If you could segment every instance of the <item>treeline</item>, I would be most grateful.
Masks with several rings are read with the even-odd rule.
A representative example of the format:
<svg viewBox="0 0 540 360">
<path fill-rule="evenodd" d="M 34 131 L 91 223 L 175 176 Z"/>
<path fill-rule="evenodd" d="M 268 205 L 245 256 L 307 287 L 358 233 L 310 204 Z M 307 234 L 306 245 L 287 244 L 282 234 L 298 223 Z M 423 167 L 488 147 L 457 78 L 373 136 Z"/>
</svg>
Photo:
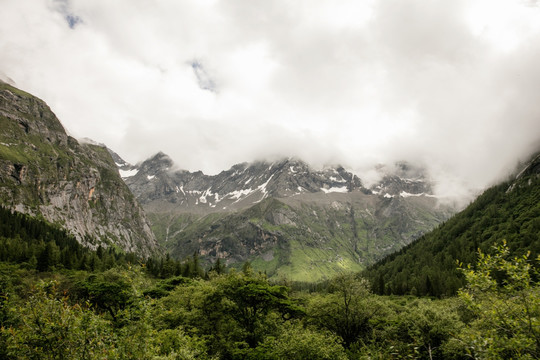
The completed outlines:
<svg viewBox="0 0 540 360">
<path fill-rule="evenodd" d="M 148 273 L 159 278 L 166 278 L 174 276 L 195 277 L 202 277 L 207 276 L 207 272 L 202 268 L 196 253 L 191 257 L 182 261 L 173 259 L 167 254 L 163 256 L 155 256 L 145 259 L 133 253 L 117 251 L 114 247 L 105 248 L 99 245 L 95 251 L 81 245 L 73 236 L 60 227 L 41 219 L 17 212 L 0 206 L 0 261 L 21 264 L 24 268 L 37 270 L 42 272 L 62 269 L 91 271 L 104 271 L 119 266 L 125 266 L 131 264 L 142 264 Z M 224 272 L 224 266 L 219 260 L 207 271 L 214 270 L 220 272 Z"/>
<path fill-rule="evenodd" d="M 378 294 L 390 294 L 401 295 L 408 294 L 426 296 L 442 297 L 455 295 L 458 289 L 465 285 L 465 279 L 462 273 L 457 270 L 457 261 L 466 264 L 475 264 L 477 259 L 477 249 L 486 251 L 497 242 L 505 238 L 511 251 L 514 255 L 523 255 L 530 251 L 533 258 L 540 253 L 540 177 L 535 173 L 526 174 L 516 183 L 506 182 L 487 190 L 463 211 L 453 217 L 433 231 L 423 236 L 399 251 L 389 256 L 367 269 L 364 274 L 372 283 L 373 291 Z"/>
</svg>

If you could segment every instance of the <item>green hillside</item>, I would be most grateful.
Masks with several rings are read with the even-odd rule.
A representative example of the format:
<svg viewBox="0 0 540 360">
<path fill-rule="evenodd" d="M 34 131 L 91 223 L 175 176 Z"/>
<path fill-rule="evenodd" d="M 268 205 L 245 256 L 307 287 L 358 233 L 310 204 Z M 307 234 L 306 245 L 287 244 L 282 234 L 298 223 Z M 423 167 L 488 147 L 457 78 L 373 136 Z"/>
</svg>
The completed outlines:
<svg viewBox="0 0 540 360">
<path fill-rule="evenodd" d="M 207 265 L 212 264 L 219 258 L 231 267 L 241 268 L 247 260 L 255 270 L 264 272 L 272 279 L 286 279 L 294 281 L 313 282 L 330 278 L 343 272 L 358 272 L 390 253 L 400 248 L 446 219 L 450 211 L 433 210 L 434 199 L 421 197 L 405 199 L 379 199 L 359 193 L 347 197 L 325 196 L 332 200 L 302 201 L 268 198 L 247 209 L 232 213 L 214 213 L 200 218 L 190 214 L 166 215 L 153 213 L 149 214 L 153 230 L 163 247 L 175 258 L 182 260 L 196 252 Z"/>
<path fill-rule="evenodd" d="M 530 251 L 532 259 L 540 253 L 540 156 L 536 156 L 526 169 L 515 178 L 488 189 L 464 210 L 442 224 L 438 228 L 369 268 L 364 274 L 372 282 L 374 291 L 380 294 L 412 294 L 436 296 L 447 296 L 456 294 L 457 290 L 465 284 L 465 279 L 457 269 L 457 261 L 466 264 L 475 264 L 478 250 L 487 251 L 494 245 L 506 240 L 512 254 L 523 255 Z"/>
</svg>

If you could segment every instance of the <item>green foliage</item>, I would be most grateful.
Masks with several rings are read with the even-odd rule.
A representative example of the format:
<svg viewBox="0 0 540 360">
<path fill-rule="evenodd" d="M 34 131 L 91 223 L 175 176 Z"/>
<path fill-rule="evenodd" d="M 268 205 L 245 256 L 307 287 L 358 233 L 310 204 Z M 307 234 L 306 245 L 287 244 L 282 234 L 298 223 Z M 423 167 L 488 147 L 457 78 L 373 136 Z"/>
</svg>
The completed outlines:
<svg viewBox="0 0 540 360">
<path fill-rule="evenodd" d="M 438 297 L 453 296 L 466 282 L 465 276 L 456 267 L 457 260 L 467 263 L 476 263 L 477 250 L 486 251 L 502 238 L 506 238 L 511 252 L 517 255 L 523 255 L 530 251 L 533 257 L 540 254 L 540 176 L 533 171 L 524 173 L 518 180 L 506 182 L 488 189 L 464 210 L 447 221 L 431 232 L 423 236 L 411 244 L 367 269 L 364 274 L 372 283 L 374 292 L 381 294 L 405 295 L 409 294 Z M 540 162 L 540 158 L 536 158 L 536 163 Z"/>
<path fill-rule="evenodd" d="M 464 353 L 447 348 L 449 343 L 463 326 L 458 314 L 459 304 L 454 300 L 436 300 L 398 297 L 394 298 L 386 297 L 378 297 L 379 312 L 370 320 L 371 328 L 370 333 L 351 345 L 348 351 L 350 358 L 360 359 L 464 359 Z"/>
<path fill-rule="evenodd" d="M 369 284 L 363 279 L 358 279 L 353 274 L 337 276 L 330 284 L 330 294 L 322 294 L 313 296 L 310 300 L 308 311 L 311 321 L 319 327 L 326 329 L 340 336 L 344 344 L 347 349 L 353 343 L 368 336 L 371 331 L 371 325 L 370 321 L 377 313 L 381 308 L 376 298 L 371 295 L 369 289 Z"/>
<path fill-rule="evenodd" d="M 26 302 L 18 305 L 12 310 L 18 315 L 9 328 L 2 327 L 1 332 L 6 341 L 5 355 L 10 359 L 103 359 L 113 355 L 114 348 L 111 346 L 114 340 L 113 335 L 103 319 L 95 314 L 84 304 L 71 305 L 66 296 L 59 295 L 56 290 L 57 284 L 53 282 L 41 282 Z"/>
<path fill-rule="evenodd" d="M 194 252 L 192 256 L 188 258 L 183 262 L 172 259 L 168 253 L 164 258 L 154 257 L 147 259 L 145 266 L 146 270 L 151 274 L 156 277 L 164 279 L 176 276 L 181 276 L 189 278 L 205 277 L 205 272 L 201 266 L 197 252 Z M 219 264 L 219 271 L 223 272 L 225 271 L 225 267 Z M 216 271 L 215 267 L 210 269 Z"/>
<path fill-rule="evenodd" d="M 284 286 L 271 286 L 264 277 L 260 276 L 251 277 L 249 274 L 239 274 L 232 272 L 228 276 L 222 279 L 218 286 L 225 299 L 229 300 L 224 304 L 227 312 L 246 332 L 246 341 L 250 347 L 254 347 L 259 343 L 263 336 L 263 326 L 270 311 L 276 311 L 284 318 L 291 318 L 303 315 L 302 309 L 295 305 L 292 301 L 288 299 L 287 290 Z"/>
<path fill-rule="evenodd" d="M 135 299 L 135 293 L 130 276 L 132 273 L 127 272 L 117 269 L 111 269 L 102 273 L 89 275 L 84 281 L 79 282 L 74 290 L 80 298 L 87 299 L 98 308 L 109 313 L 115 323 L 119 323 L 118 315 L 119 311 L 123 310 L 132 305 Z"/>
<path fill-rule="evenodd" d="M 7 359 L 103 359 L 305 359 L 464 359 L 469 357 L 494 359 L 517 358 L 538 358 L 539 306 L 538 275 L 525 256 L 506 261 L 507 249 L 495 256 L 481 255 L 477 270 L 470 267 L 464 270 L 470 284 L 460 292 L 460 298 L 437 300 L 412 297 L 383 297 L 372 294 L 366 281 L 353 275 L 343 275 L 330 280 L 325 289 L 317 292 L 291 294 L 287 287 L 270 283 L 266 277 L 247 268 L 245 272 L 230 271 L 227 275 L 210 272 L 208 279 L 177 276 L 166 279 L 154 279 L 143 267 L 115 268 L 104 271 L 70 271 L 41 273 L 4 263 L 0 267 L 0 357 Z"/>
<path fill-rule="evenodd" d="M 257 350 L 253 359 L 276 360 L 284 359 L 295 360 L 311 359 L 316 360 L 346 360 L 347 358 L 345 351 L 341 344 L 340 338 L 331 332 L 321 332 L 308 328 L 303 327 L 300 323 L 294 322 L 285 324 L 277 336 L 268 336 Z"/>
<path fill-rule="evenodd" d="M 469 310 L 472 314 L 472 320 L 469 327 L 460 335 L 459 339 L 469 354 L 476 358 L 505 359 L 535 359 L 540 358 L 540 287 L 537 282 L 540 274 L 530 263 L 529 254 L 509 259 L 509 249 L 504 241 L 503 244 L 496 247 L 495 255 L 488 255 L 480 251 L 476 269 L 469 267 L 462 269 L 468 282 L 467 286 L 459 292 L 459 296 L 467 305 Z M 540 255 L 535 261 L 540 264 Z"/>
<path fill-rule="evenodd" d="M 152 359 L 180 359 L 184 360 L 201 359 L 211 359 L 207 354 L 205 342 L 197 337 L 192 337 L 188 335 L 181 329 L 177 328 L 178 329 L 166 329 L 159 331 L 155 331 L 151 339 L 156 349 L 156 355 Z"/>
<path fill-rule="evenodd" d="M 178 285 L 168 296 L 161 298 L 157 304 L 155 318 L 157 327 L 164 329 L 176 329 L 182 327 L 190 336 L 201 335 L 208 343 L 209 353 L 225 358 L 229 357 L 246 356 L 254 351 L 267 336 L 275 332 L 278 326 L 294 318 L 302 317 L 304 310 L 288 297 L 288 290 L 284 287 L 269 284 L 264 276 L 232 271 L 225 275 L 215 275 L 209 280 L 197 280 Z"/>
</svg>

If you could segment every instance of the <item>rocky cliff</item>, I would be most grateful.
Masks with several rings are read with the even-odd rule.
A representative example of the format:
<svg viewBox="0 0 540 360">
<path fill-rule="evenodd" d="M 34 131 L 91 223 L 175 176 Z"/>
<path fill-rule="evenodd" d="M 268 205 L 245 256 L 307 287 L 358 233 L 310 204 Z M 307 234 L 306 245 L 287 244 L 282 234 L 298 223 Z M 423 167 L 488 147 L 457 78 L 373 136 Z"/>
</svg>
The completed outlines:
<svg viewBox="0 0 540 360">
<path fill-rule="evenodd" d="M 0 81 L 0 203 L 22 212 L 40 216 L 51 222 L 60 224 L 74 234 L 83 245 L 94 248 L 100 244 L 138 253 L 142 255 L 148 255 L 157 251 L 158 246 L 143 210 L 119 175 L 115 163 L 105 147 L 92 144 L 82 143 L 67 135 L 63 127 L 52 111 L 44 102 L 29 94 Z"/>
</svg>

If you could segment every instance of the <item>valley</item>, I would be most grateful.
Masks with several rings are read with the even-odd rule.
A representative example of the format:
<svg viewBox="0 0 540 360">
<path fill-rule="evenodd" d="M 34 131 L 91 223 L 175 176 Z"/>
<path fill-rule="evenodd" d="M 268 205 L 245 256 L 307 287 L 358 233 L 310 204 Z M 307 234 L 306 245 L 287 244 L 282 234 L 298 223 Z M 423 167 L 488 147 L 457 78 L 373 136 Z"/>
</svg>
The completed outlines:
<svg viewBox="0 0 540 360">
<path fill-rule="evenodd" d="M 507 180 L 489 188 L 463 210 L 439 202 L 426 171 L 404 162 L 380 169 L 379 181 L 366 186 L 360 177 L 339 166 L 316 169 L 297 159 L 239 164 L 214 176 L 176 169 L 172 160 L 162 152 L 137 165 L 128 164 L 106 146 L 69 137 L 46 103 L 7 84 L 0 84 L 0 357 L 7 359 L 104 359 L 366 359 L 398 359 L 539 358 L 540 277 L 540 155 L 534 155 Z"/>
</svg>

